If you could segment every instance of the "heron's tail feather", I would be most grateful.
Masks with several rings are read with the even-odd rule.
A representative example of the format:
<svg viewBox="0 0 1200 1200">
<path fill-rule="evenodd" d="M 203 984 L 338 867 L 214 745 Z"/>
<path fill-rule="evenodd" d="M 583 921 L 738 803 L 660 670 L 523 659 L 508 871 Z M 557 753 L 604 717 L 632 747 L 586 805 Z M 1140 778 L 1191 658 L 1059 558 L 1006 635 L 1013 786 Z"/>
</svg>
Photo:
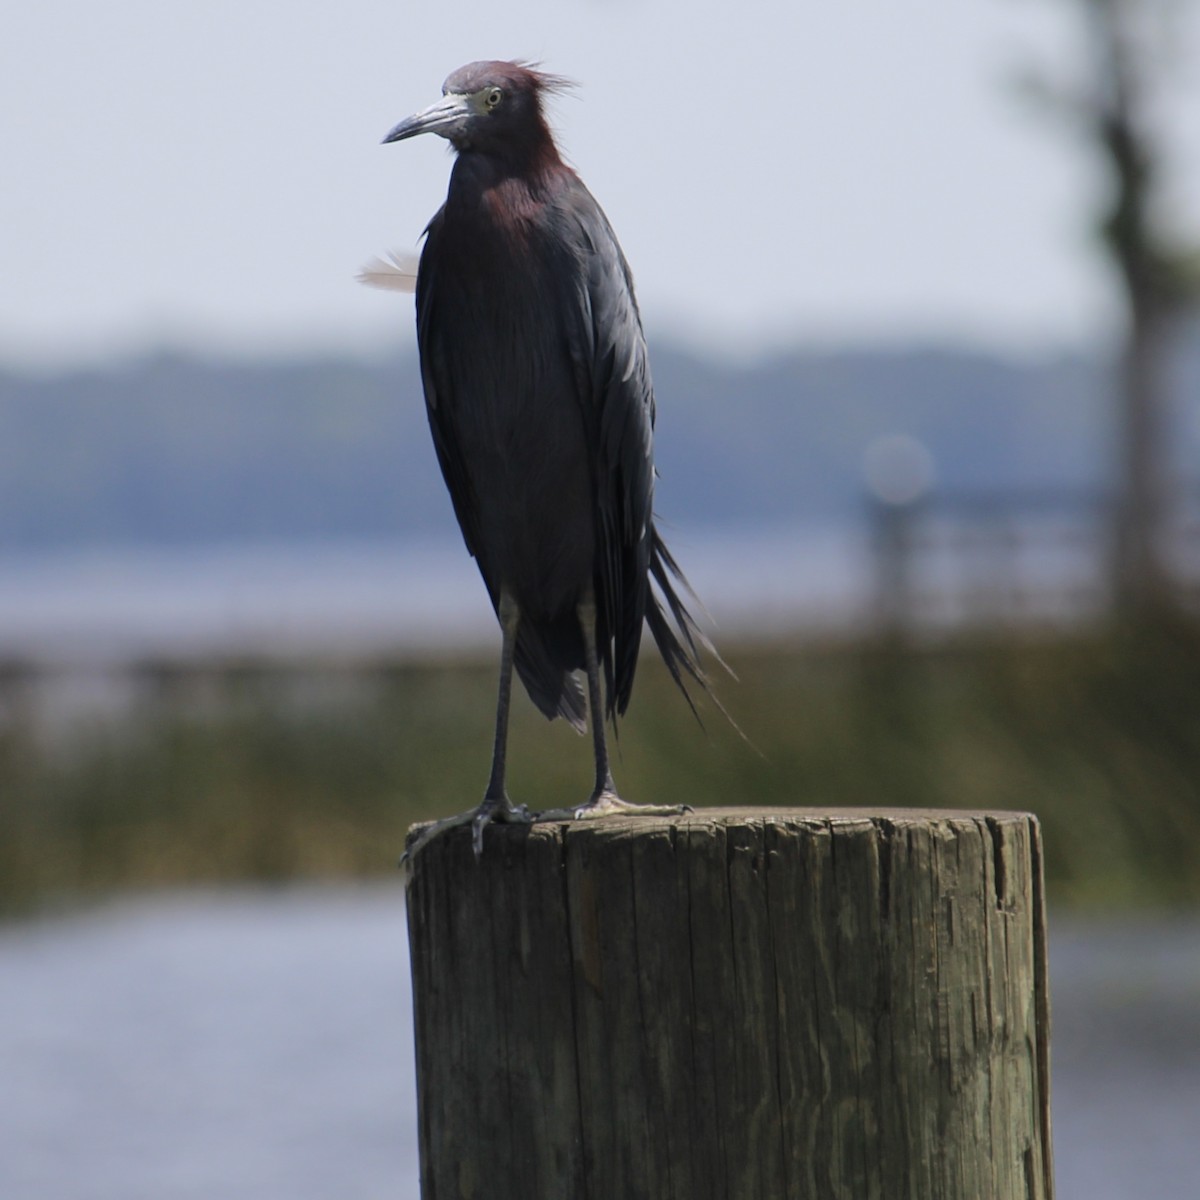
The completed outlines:
<svg viewBox="0 0 1200 1200">
<path fill-rule="evenodd" d="M 374 256 L 361 268 L 356 277 L 359 282 L 365 285 L 383 289 L 411 293 L 415 291 L 418 267 L 418 260 L 416 256 L 388 250 L 385 257 Z"/>
<path fill-rule="evenodd" d="M 585 732 L 587 712 L 585 696 L 579 680 L 571 673 L 556 665 L 556 659 L 561 661 L 561 653 L 556 654 L 551 644 L 558 631 L 552 625 L 542 630 L 536 626 L 522 624 L 518 629 L 514 660 L 517 673 L 535 705 L 549 719 L 560 715 L 580 733 Z"/>
<path fill-rule="evenodd" d="M 709 679 L 700 662 L 701 650 L 715 659 L 725 670 L 730 671 L 711 642 L 699 627 L 681 598 L 675 584 L 699 603 L 687 580 L 656 529 L 652 529 L 650 574 L 655 586 L 648 597 L 646 612 L 647 625 L 670 674 L 696 717 L 700 719 L 687 684 L 688 677 L 705 692 L 723 715 L 737 728 L 735 723 L 714 695 Z"/>
</svg>

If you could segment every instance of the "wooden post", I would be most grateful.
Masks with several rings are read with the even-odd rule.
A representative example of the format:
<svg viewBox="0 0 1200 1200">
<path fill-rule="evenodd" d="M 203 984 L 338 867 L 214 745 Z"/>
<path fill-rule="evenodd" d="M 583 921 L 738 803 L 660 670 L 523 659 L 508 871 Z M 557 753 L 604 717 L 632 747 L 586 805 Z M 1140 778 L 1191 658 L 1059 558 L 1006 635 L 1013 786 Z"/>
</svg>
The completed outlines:
<svg viewBox="0 0 1200 1200">
<path fill-rule="evenodd" d="M 627 817 L 487 830 L 482 862 L 473 860 L 468 830 L 453 830 L 420 851 L 407 892 L 415 1011 L 422 1197 L 433 1200 L 1052 1200 L 1048 1047 L 1049 1017 L 1039 828 L 1030 814 L 900 810 L 712 809 L 673 818 Z"/>
</svg>

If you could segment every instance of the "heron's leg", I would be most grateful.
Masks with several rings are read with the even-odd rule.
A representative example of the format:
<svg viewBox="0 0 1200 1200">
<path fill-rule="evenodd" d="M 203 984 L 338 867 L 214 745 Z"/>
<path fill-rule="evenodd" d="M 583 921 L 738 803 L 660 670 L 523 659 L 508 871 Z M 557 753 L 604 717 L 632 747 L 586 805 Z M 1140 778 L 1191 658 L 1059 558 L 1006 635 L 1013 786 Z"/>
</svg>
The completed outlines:
<svg viewBox="0 0 1200 1200">
<path fill-rule="evenodd" d="M 513 806 L 506 793 L 506 766 L 508 731 L 516 637 L 520 619 L 519 607 L 509 592 L 502 587 L 498 607 L 498 614 L 502 630 L 502 642 L 495 735 L 491 771 L 485 796 L 472 819 L 472 841 L 476 859 L 482 855 L 484 827 L 494 820 L 527 822 L 532 819 L 525 806 Z"/>
<path fill-rule="evenodd" d="M 491 772 L 483 804 L 491 801 L 509 806 L 506 790 L 506 763 L 508 730 L 516 636 L 520 618 L 518 606 L 507 591 L 501 591 L 498 612 L 502 630 L 502 643 L 495 732 Z"/>
<path fill-rule="evenodd" d="M 502 631 L 502 645 L 495 734 L 491 771 L 485 797 L 477 808 L 433 823 L 423 828 L 407 848 L 400 864 L 411 863 L 418 851 L 433 838 L 445 830 L 471 824 L 473 849 L 477 859 L 482 856 L 484 827 L 493 821 L 528 823 L 533 819 L 525 806 L 513 806 L 507 795 L 505 782 L 508 726 L 516 636 L 521 616 L 516 602 L 506 590 L 501 590 L 498 613 Z"/>
<path fill-rule="evenodd" d="M 626 812 L 642 815 L 674 815 L 691 810 L 688 806 L 666 806 L 633 804 L 622 800 L 617 793 L 610 769 L 605 733 L 596 637 L 596 608 L 594 598 L 590 593 L 579 605 L 577 610 L 584 640 L 589 706 L 595 758 L 595 784 L 592 794 L 583 805 L 573 810 L 551 810 L 538 814 L 539 821 L 589 817 L 618 812 Z"/>
<path fill-rule="evenodd" d="M 605 715 L 602 703 L 596 637 L 596 605 L 591 592 L 578 606 L 578 616 L 583 634 L 589 708 L 595 763 L 595 783 L 593 791 L 585 806 L 589 808 L 613 800 L 619 801 L 609 762 L 605 729 Z"/>
</svg>

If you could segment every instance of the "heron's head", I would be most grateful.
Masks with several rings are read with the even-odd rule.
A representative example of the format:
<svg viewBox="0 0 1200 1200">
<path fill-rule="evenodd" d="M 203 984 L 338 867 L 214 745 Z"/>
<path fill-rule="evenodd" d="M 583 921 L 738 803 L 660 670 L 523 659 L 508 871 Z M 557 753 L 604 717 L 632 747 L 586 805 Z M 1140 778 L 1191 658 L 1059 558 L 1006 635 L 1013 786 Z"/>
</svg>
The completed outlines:
<svg viewBox="0 0 1200 1200">
<path fill-rule="evenodd" d="M 517 62 L 481 61 L 459 68 L 444 81 L 442 100 L 398 123 L 383 140 L 389 144 L 424 133 L 435 133 L 449 140 L 456 149 L 498 153 L 537 149 L 553 141 L 542 110 L 542 95 L 570 86 L 568 81 Z"/>
</svg>

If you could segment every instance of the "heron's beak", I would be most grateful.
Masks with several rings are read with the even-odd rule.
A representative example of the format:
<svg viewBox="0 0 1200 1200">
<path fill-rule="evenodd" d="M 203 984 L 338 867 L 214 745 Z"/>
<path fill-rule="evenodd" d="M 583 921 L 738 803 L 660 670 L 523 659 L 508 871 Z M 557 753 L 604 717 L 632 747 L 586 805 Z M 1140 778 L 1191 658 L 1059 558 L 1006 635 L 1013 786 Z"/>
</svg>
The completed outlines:
<svg viewBox="0 0 1200 1200">
<path fill-rule="evenodd" d="M 470 96 L 452 93 L 446 95 L 434 105 L 405 119 L 395 126 L 383 140 L 384 144 L 400 141 L 424 133 L 433 133 L 448 138 L 463 127 L 472 114 Z"/>
</svg>

